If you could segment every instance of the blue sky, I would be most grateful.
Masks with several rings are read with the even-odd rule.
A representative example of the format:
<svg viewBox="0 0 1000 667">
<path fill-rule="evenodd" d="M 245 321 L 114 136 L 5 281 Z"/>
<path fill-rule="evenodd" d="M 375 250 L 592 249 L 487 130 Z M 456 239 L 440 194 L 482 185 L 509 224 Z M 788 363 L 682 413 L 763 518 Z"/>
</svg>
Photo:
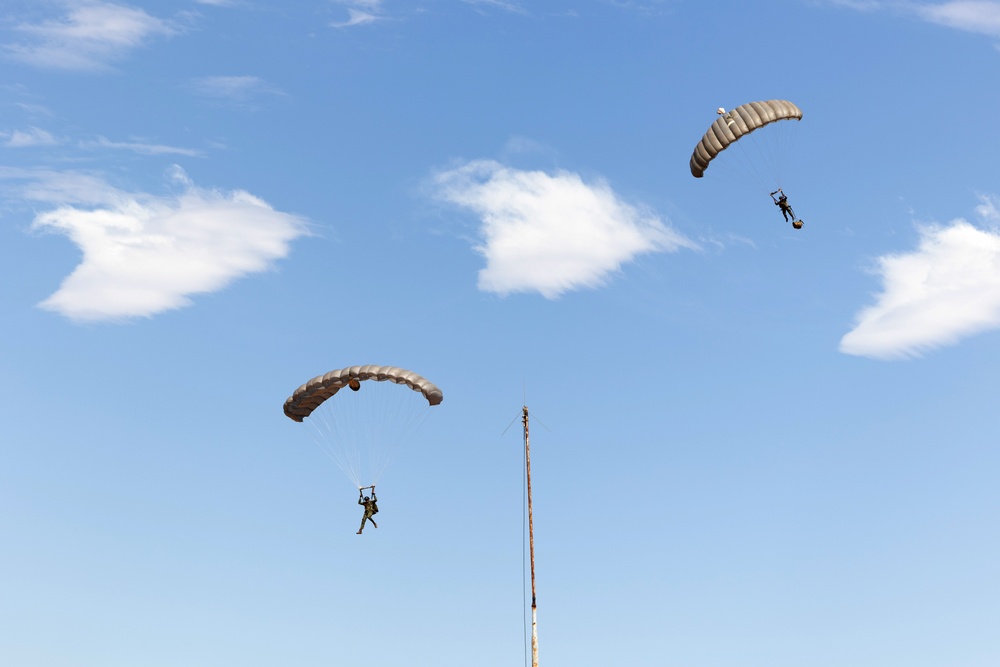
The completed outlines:
<svg viewBox="0 0 1000 667">
<path fill-rule="evenodd" d="M 531 409 L 540 653 L 542 664 L 868 667 L 995 666 L 1000 599 L 995 388 L 1000 365 L 1000 132 L 992 121 L 1000 99 L 1000 2 L 777 0 L 769 2 L 431 0 L 102 2 L 10 0 L 0 10 L 0 559 L 0 663 L 20 666 L 503 665 L 524 663 L 523 450 L 515 420 L 525 402 Z M 402 444 L 379 484 L 379 528 L 355 534 L 360 515 L 352 482 L 281 409 L 286 397 L 312 376 L 359 363 L 410 368 L 440 386 L 446 398 Z M 790 121 L 779 183 L 806 225 L 793 231 L 758 183 L 718 159 L 700 180 L 690 176 L 688 157 L 720 108 L 766 99 L 790 99 L 803 110 L 802 122 Z"/>
</svg>

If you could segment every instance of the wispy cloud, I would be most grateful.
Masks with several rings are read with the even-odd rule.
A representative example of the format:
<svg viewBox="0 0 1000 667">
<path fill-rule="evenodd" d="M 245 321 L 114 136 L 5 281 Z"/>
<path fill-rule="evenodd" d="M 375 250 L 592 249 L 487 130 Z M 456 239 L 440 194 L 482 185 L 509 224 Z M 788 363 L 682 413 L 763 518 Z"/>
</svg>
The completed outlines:
<svg viewBox="0 0 1000 667">
<path fill-rule="evenodd" d="M 464 3 L 475 6 L 490 7 L 500 9 L 514 13 L 527 14 L 526 10 L 517 3 L 509 0 L 462 0 Z"/>
<path fill-rule="evenodd" d="M 139 142 L 116 142 L 99 136 L 96 140 L 80 141 L 80 147 L 86 149 L 101 149 L 126 150 L 146 155 L 181 155 L 191 157 L 203 157 L 206 153 L 202 150 Z"/>
<path fill-rule="evenodd" d="M 480 160 L 436 174 L 433 180 L 434 193 L 438 198 L 473 211 L 481 220 L 480 233 L 481 241 L 474 249 L 486 258 L 486 267 L 479 272 L 478 285 L 481 290 L 501 294 L 536 291 L 551 300 L 570 290 L 603 286 L 627 262 L 641 254 L 697 247 L 694 243 L 666 225 L 652 213 L 625 202 L 603 181 L 588 183 L 575 173 L 560 171 L 551 174 L 539 171 L 520 171 L 492 161 Z"/>
<path fill-rule="evenodd" d="M 978 226 L 959 218 L 946 225 L 922 225 L 918 227 L 920 237 L 917 249 L 912 252 L 886 255 L 876 259 L 874 273 L 882 280 L 882 291 L 876 295 L 876 303 L 859 312 L 853 329 L 841 339 L 840 350 L 844 353 L 881 359 L 894 359 L 918 356 L 933 349 L 953 344 L 966 337 L 987 330 L 1000 328 L 1000 216 L 997 197 L 983 197 L 976 212 L 983 224 Z"/>
<path fill-rule="evenodd" d="M 49 109 L 43 105 L 26 103 L 14 103 L 18 108 L 30 115 L 51 117 L 55 114 Z"/>
<path fill-rule="evenodd" d="M 190 305 L 192 295 L 218 291 L 247 274 L 264 271 L 289 254 L 291 241 L 307 233 L 306 222 L 296 215 L 277 211 L 264 201 L 242 190 L 226 192 L 195 186 L 177 166 L 171 174 L 180 191 L 168 197 L 122 192 L 94 175 L 46 172 L 0 171 L 0 178 L 28 179 L 20 194 L 56 207 L 35 217 L 32 228 L 63 234 L 79 246 L 83 256 L 81 263 L 40 306 L 76 321 L 115 321 L 147 316 Z"/>
<path fill-rule="evenodd" d="M 278 96 L 285 95 L 282 91 L 256 76 L 208 76 L 195 79 L 191 82 L 190 88 L 197 94 L 206 97 L 238 104 L 246 104 L 262 96 Z"/>
<path fill-rule="evenodd" d="M 1000 2 L 994 2 L 982 0 L 954 0 L 946 3 L 919 5 L 914 7 L 914 11 L 926 21 L 965 31 L 983 34 L 993 37 L 1000 37 Z"/>
<path fill-rule="evenodd" d="M 12 148 L 18 148 L 40 146 L 48 146 L 60 143 L 58 139 L 50 133 L 42 129 L 35 127 L 31 127 L 26 130 L 15 130 L 10 133 L 0 133 L 0 137 L 4 137 L 3 145 Z"/>
<path fill-rule="evenodd" d="M 348 20 L 340 22 L 334 22 L 330 23 L 330 27 L 343 28 L 366 24 L 374 22 L 380 19 L 379 16 L 352 8 L 348 10 Z"/>
<path fill-rule="evenodd" d="M 3 187 L 3 196 L 10 201 L 18 199 L 45 206 L 60 205 L 108 206 L 116 204 L 120 198 L 118 191 L 108 186 L 106 182 L 97 175 L 80 172 L 65 172 L 46 169 L 31 169 L 0 166 L 0 183 Z"/>
<path fill-rule="evenodd" d="M 331 22 L 330 26 L 336 28 L 344 28 L 367 24 L 380 20 L 384 18 L 381 11 L 381 0 L 336 0 L 338 4 L 347 6 L 348 17 L 346 21 L 335 22 Z"/>
<path fill-rule="evenodd" d="M 380 11 L 384 0 L 333 0 L 333 2 L 337 4 L 355 7 L 362 8 L 368 11 Z"/>
<path fill-rule="evenodd" d="M 3 47 L 8 57 L 40 67 L 71 70 L 93 70 L 104 69 L 130 51 L 144 45 L 151 37 L 176 34 L 177 30 L 170 22 L 151 16 L 141 9 L 118 4 L 98 2 L 71 5 L 67 14 L 63 17 L 32 24 L 19 24 L 15 29 L 25 37 L 21 42 L 8 44 Z"/>
<path fill-rule="evenodd" d="M 964 31 L 1000 38 L 1000 2 L 992 0 L 951 0 L 944 2 L 915 2 L 907 0 L 830 0 L 831 4 L 866 12 L 887 11 L 901 15 L 915 17 L 928 22 Z"/>
<path fill-rule="evenodd" d="M 885 9 L 887 4 L 886 0 L 828 0 L 829 4 L 844 7 L 861 11 L 875 11 Z"/>
</svg>

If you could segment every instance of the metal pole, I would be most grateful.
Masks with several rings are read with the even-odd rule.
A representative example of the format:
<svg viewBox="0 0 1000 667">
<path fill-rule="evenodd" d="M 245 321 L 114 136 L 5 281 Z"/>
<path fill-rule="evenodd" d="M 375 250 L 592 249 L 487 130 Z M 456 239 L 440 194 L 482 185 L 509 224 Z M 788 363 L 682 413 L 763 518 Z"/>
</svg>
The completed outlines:
<svg viewBox="0 0 1000 667">
<path fill-rule="evenodd" d="M 528 407 L 523 405 L 523 416 L 525 451 L 527 486 L 527 494 L 529 537 L 530 568 L 531 576 L 531 661 L 532 667 L 538 667 L 537 628 L 537 614 L 534 559 L 533 528 L 530 464 L 530 454 L 528 416 Z"/>
</svg>

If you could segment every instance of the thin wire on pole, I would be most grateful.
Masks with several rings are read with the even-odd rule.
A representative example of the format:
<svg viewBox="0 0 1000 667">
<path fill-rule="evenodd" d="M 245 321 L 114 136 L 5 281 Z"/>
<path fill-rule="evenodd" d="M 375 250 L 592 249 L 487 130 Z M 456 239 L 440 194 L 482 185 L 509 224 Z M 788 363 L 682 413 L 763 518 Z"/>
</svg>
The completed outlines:
<svg viewBox="0 0 1000 667">
<path fill-rule="evenodd" d="M 522 608 L 523 650 L 524 665 L 527 667 L 529 659 L 529 645 L 527 625 L 527 580 L 526 561 L 527 557 L 526 552 L 526 524 L 527 508 L 526 475 L 521 474 L 522 486 L 522 528 L 521 532 L 522 542 Z M 522 466 L 526 465 L 527 457 L 526 449 L 522 457 Z"/>
</svg>

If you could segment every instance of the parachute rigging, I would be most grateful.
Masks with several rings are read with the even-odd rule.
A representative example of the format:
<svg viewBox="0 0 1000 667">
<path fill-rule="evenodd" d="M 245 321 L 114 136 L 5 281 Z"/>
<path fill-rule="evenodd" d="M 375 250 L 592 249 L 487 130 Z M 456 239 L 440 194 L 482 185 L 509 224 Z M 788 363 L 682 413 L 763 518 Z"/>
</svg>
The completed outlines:
<svg viewBox="0 0 1000 667">
<path fill-rule="evenodd" d="M 801 120 L 802 112 L 794 103 L 784 100 L 769 100 L 744 104 L 728 112 L 721 108 L 718 110 L 719 116 L 712 124 L 695 147 L 689 163 L 692 175 L 697 178 L 703 177 L 713 159 L 741 138 L 772 123 L 783 120 Z"/>
<path fill-rule="evenodd" d="M 315 377 L 299 387 L 284 403 L 284 412 L 291 420 L 307 423 L 317 444 L 344 472 L 359 490 L 375 484 L 391 463 L 403 442 L 409 439 L 427 417 L 430 408 L 443 402 L 443 394 L 437 386 L 414 372 L 394 366 L 365 365 L 338 369 Z M 340 392 L 345 386 L 353 391 Z"/>
<path fill-rule="evenodd" d="M 780 121 L 801 120 L 802 112 L 796 104 L 786 100 L 765 100 L 741 105 L 727 112 L 723 107 L 718 109 L 718 117 L 711 125 L 695 147 L 689 162 L 691 174 L 696 178 L 702 178 L 708 169 L 723 152 L 728 150 L 729 155 L 720 161 L 717 167 L 740 180 L 749 177 L 765 192 L 780 192 L 782 187 L 781 173 L 789 141 L 795 135 L 785 130 L 791 125 Z M 802 228 L 802 221 L 793 217 L 792 224 L 795 229 Z M 791 211 L 789 207 L 782 206 L 782 212 Z"/>
</svg>

